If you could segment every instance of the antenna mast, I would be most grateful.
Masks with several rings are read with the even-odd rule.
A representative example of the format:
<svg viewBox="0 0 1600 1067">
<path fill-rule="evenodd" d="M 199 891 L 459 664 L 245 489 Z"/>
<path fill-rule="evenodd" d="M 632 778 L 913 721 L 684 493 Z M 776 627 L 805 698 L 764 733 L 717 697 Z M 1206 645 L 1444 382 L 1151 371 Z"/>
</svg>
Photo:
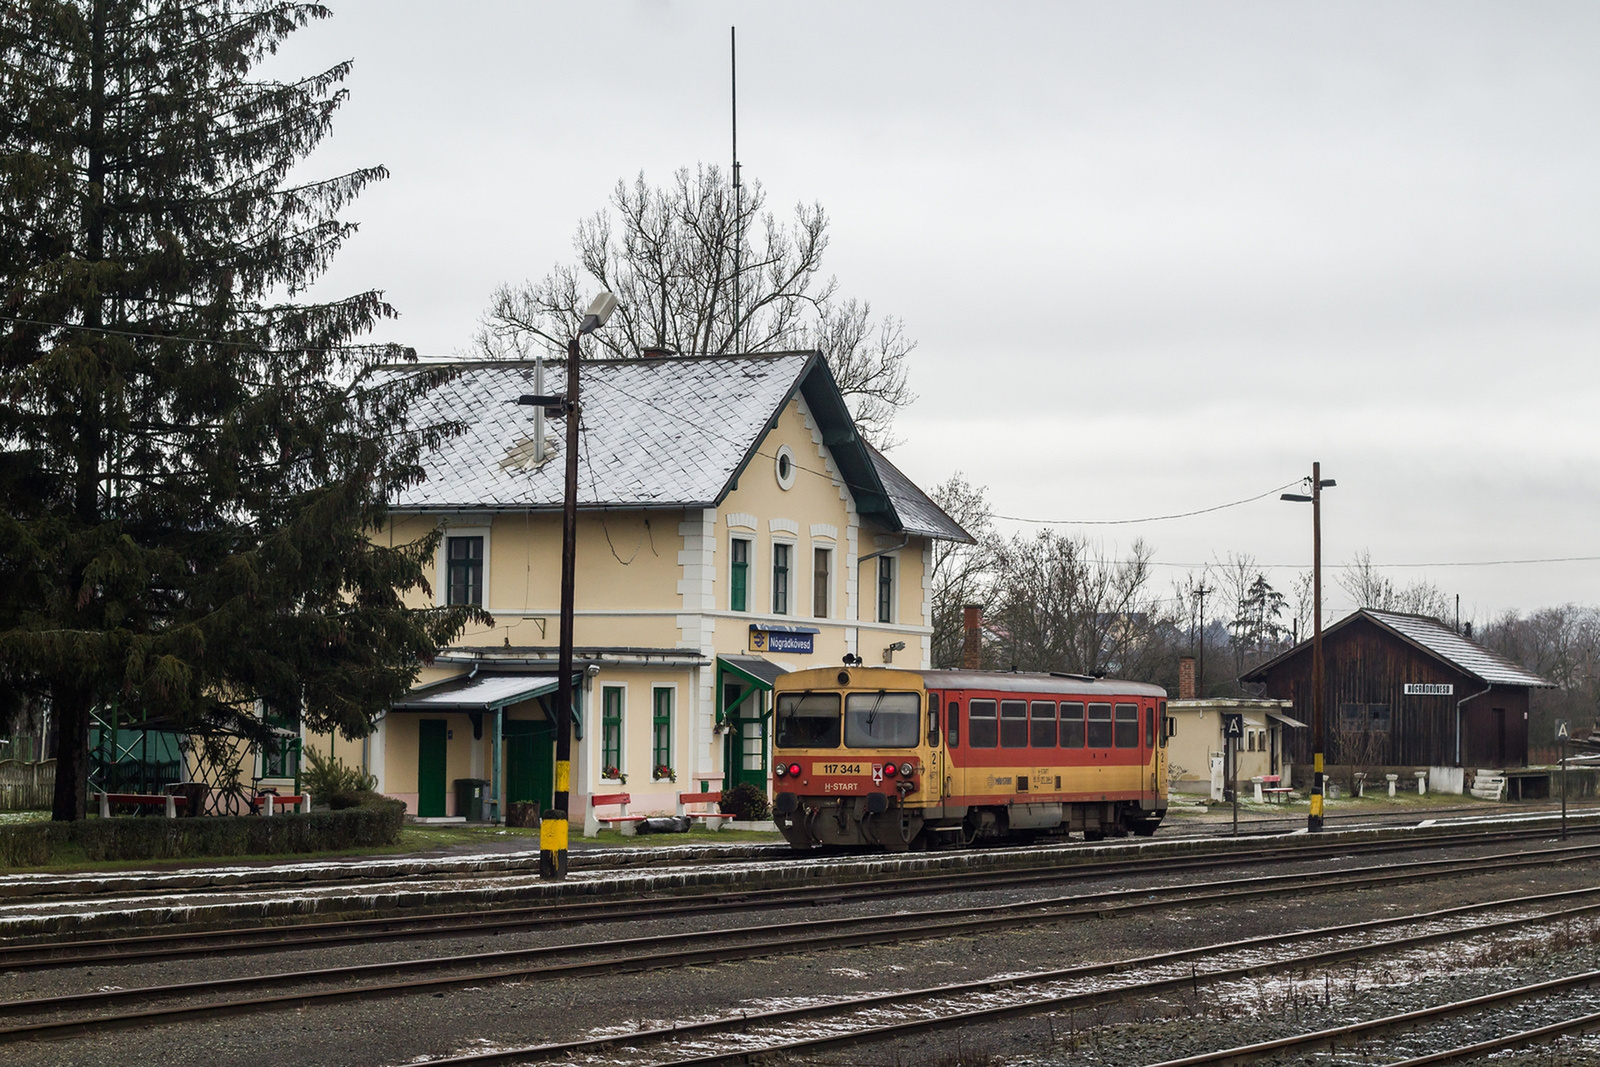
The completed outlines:
<svg viewBox="0 0 1600 1067">
<path fill-rule="evenodd" d="M 737 148 L 737 90 L 736 27 L 730 27 L 731 116 L 732 120 L 732 182 L 735 205 L 735 240 L 733 254 L 733 347 L 736 352 L 742 351 L 743 347 L 739 340 L 742 333 L 741 272 L 742 242 L 742 189 L 741 172 Z"/>
</svg>

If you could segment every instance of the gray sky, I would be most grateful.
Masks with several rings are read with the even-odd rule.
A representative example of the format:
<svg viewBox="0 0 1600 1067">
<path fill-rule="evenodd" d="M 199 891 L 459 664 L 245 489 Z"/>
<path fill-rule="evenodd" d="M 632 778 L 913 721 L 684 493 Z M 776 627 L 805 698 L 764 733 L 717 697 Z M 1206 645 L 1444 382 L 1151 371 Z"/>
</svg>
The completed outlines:
<svg viewBox="0 0 1600 1067">
<path fill-rule="evenodd" d="M 616 179 L 728 159 L 728 26 L 740 27 L 740 159 L 780 211 L 800 199 L 822 201 L 833 219 L 827 264 L 846 292 L 905 319 L 918 344 L 910 370 L 919 401 L 899 418 L 896 462 L 926 487 L 959 470 L 988 489 L 998 514 L 1067 520 L 1132 518 L 1201 508 L 1267 491 L 1306 473 L 1313 458 L 1339 483 L 1324 502 L 1324 563 L 1340 564 L 1365 547 L 1382 564 L 1600 555 L 1600 302 L 1600 129 L 1600 8 L 1592 4 L 1013 3 L 1009 4 L 428 3 L 333 0 L 336 18 L 297 34 L 273 69 L 282 74 L 353 56 L 352 96 L 310 172 L 381 162 L 393 172 L 348 212 L 363 225 L 317 293 L 383 287 L 404 316 L 383 334 L 437 355 L 462 349 L 496 284 L 540 276 L 569 256 L 576 220 L 603 206 Z M 1095 529 L 1109 555 L 1143 535 L 1163 562 L 1196 563 L 1241 550 L 1268 564 L 1309 565 L 1310 509 L 1269 499 L 1194 519 Z M 1600 561 L 1388 570 L 1399 585 L 1422 577 L 1461 597 L 1464 616 L 1600 598 Z M 1292 570 L 1268 573 L 1287 592 Z M 1329 612 L 1347 606 L 1333 585 Z"/>
</svg>

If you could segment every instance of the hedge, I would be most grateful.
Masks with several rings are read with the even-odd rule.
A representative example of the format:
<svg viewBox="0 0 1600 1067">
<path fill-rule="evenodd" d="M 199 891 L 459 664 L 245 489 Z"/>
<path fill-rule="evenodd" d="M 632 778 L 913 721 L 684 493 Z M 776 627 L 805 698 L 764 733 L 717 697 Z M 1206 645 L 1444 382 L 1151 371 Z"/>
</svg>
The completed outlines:
<svg viewBox="0 0 1600 1067">
<path fill-rule="evenodd" d="M 123 817 L 66 822 L 39 822 L 0 826 L 0 868 L 40 866 L 61 862 L 169 859 L 307 853 L 396 844 L 404 820 L 405 806 L 401 801 L 383 800 L 336 811 L 260 816 L 229 816 L 171 819 L 157 816 Z"/>
</svg>

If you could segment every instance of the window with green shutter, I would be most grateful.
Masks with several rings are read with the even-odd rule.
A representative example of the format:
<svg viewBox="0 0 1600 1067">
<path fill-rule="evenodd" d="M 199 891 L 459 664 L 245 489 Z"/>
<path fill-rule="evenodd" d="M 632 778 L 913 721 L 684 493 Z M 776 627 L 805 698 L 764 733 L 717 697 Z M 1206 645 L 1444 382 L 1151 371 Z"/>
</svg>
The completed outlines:
<svg viewBox="0 0 1600 1067">
<path fill-rule="evenodd" d="M 601 744 L 602 777 L 616 778 L 621 772 L 623 696 L 625 691 L 620 687 L 604 686 L 602 691 Z"/>
<path fill-rule="evenodd" d="M 748 610 L 748 578 L 750 541 L 742 539 L 731 540 L 730 590 L 729 610 L 742 612 Z"/>
<path fill-rule="evenodd" d="M 654 778 L 674 777 L 672 763 L 672 717 L 674 690 L 669 688 L 656 688 L 653 693 L 652 742 L 652 757 Z"/>
</svg>

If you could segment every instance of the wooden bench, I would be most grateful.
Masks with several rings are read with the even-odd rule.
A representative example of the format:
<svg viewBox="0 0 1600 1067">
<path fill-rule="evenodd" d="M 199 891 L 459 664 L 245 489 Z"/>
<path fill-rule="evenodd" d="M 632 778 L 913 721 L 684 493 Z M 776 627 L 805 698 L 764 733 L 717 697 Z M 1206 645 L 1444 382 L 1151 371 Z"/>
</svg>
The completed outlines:
<svg viewBox="0 0 1600 1067">
<path fill-rule="evenodd" d="M 280 795 L 269 793 L 259 794 L 250 800 L 251 808 L 266 816 L 275 815 L 278 809 L 289 810 L 298 805 L 303 813 L 309 813 L 311 809 L 311 796 L 307 791 L 297 795 Z"/>
<path fill-rule="evenodd" d="M 1274 787 L 1272 788 L 1262 789 L 1269 801 L 1275 803 L 1281 803 L 1293 793 L 1293 789 L 1288 787 Z"/>
<path fill-rule="evenodd" d="M 103 818 L 111 818 L 111 805 L 134 805 L 142 807 L 163 806 L 165 817 L 176 818 L 179 809 L 187 807 L 187 797 L 173 794 L 112 794 L 101 792 L 97 795 L 99 799 L 99 815 Z"/>
<path fill-rule="evenodd" d="M 629 793 L 592 794 L 585 816 L 584 837 L 592 837 L 597 835 L 601 824 L 619 829 L 624 836 L 635 836 L 638 823 L 644 820 L 644 816 L 628 815 L 627 806 L 632 798 Z M 618 814 L 609 816 L 598 815 L 596 809 L 604 807 L 618 807 Z"/>
<path fill-rule="evenodd" d="M 680 817 L 685 816 L 691 819 L 703 819 L 708 830 L 717 830 L 726 822 L 732 821 L 732 817 L 723 814 L 715 805 L 719 805 L 723 794 L 719 791 L 714 792 L 691 792 L 678 794 L 676 813 Z M 692 811 L 686 810 L 689 805 L 711 804 L 715 807 L 709 811 Z"/>
</svg>

